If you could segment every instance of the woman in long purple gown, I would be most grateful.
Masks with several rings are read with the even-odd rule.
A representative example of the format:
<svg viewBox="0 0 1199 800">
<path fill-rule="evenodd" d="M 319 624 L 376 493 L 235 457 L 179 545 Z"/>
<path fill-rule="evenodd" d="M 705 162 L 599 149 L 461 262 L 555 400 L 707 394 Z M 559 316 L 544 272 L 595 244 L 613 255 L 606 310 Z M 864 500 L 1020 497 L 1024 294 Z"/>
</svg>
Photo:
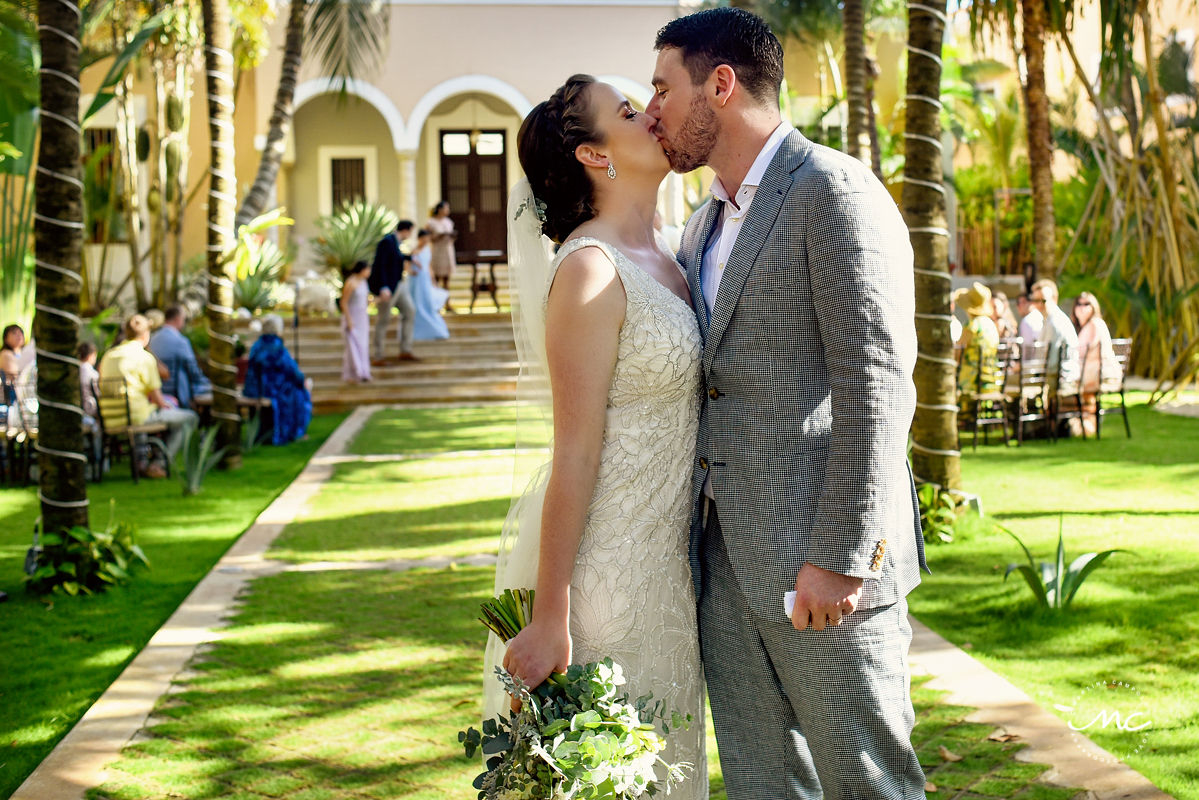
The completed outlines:
<svg viewBox="0 0 1199 800">
<path fill-rule="evenodd" d="M 369 347 L 369 319 L 367 310 L 368 294 L 367 280 L 371 270 L 369 263 L 361 261 L 355 264 L 345 276 L 340 306 L 343 314 L 343 332 L 345 339 L 342 380 L 350 383 L 365 382 L 371 379 Z"/>
</svg>

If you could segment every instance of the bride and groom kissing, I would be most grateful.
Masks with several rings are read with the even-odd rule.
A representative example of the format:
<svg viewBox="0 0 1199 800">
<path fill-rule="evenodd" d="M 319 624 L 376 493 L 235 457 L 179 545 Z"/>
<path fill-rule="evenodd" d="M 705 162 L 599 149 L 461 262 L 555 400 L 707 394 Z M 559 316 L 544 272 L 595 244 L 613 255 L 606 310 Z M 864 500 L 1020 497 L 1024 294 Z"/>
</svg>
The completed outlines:
<svg viewBox="0 0 1199 800">
<path fill-rule="evenodd" d="M 573 664 L 610 658 L 622 665 L 631 697 L 650 693 L 698 721 L 671 734 L 666 761 L 696 764 L 696 774 L 672 793 L 705 799 L 704 694 L 709 696 L 728 798 L 923 798 L 924 778 L 909 737 L 914 723 L 906 660 L 911 637 L 905 596 L 918 584 L 925 557 L 905 443 L 915 404 L 914 288 L 908 231 L 891 197 L 864 164 L 807 140 L 779 116 L 783 48 L 762 19 L 737 8 L 715 8 L 675 19 L 657 34 L 653 100 L 640 113 L 613 87 L 578 74 L 530 112 L 519 131 L 519 157 L 528 180 L 514 190 L 509 216 L 510 256 L 517 301 L 518 339 L 549 380 L 553 430 L 553 460 L 509 512 L 496 588 L 536 587 L 533 621 L 505 647 L 492 637 L 487 658 L 532 686 Z M 711 199 L 689 219 L 676 258 L 652 229 L 658 188 L 669 170 L 686 173 L 705 164 L 715 171 Z M 503 711 L 508 696 L 488 677 L 487 712 Z M 542 236 L 560 246 L 551 257 Z"/>
</svg>

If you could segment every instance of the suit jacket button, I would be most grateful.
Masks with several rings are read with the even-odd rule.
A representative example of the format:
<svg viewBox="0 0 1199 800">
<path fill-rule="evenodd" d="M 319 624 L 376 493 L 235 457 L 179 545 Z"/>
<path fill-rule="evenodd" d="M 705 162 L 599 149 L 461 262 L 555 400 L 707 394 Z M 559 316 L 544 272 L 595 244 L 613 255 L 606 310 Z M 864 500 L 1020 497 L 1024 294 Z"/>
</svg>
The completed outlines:
<svg viewBox="0 0 1199 800">
<path fill-rule="evenodd" d="M 708 396 L 712 399 L 716 399 L 721 395 L 717 388 L 713 387 L 708 389 Z"/>
<path fill-rule="evenodd" d="M 700 468 L 704 470 L 708 469 L 709 465 L 706 459 L 701 457 L 699 461 Z"/>
</svg>

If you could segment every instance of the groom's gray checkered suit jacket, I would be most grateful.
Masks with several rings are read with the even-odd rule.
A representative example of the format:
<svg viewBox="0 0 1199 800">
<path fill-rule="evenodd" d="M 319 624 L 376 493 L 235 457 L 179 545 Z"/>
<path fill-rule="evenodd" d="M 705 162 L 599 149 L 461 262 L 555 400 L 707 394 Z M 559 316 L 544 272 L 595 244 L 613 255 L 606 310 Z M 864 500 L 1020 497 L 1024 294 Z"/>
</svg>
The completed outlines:
<svg viewBox="0 0 1199 800">
<path fill-rule="evenodd" d="M 720 217 L 720 201 L 712 200 L 693 215 L 685 228 L 680 256 L 687 273 L 705 342 L 703 360 L 704 398 L 693 477 L 692 572 L 700 596 L 700 496 L 709 473 L 729 556 L 744 594 L 757 614 L 785 621 L 782 601 L 804 562 L 866 580 L 859 609 L 893 603 L 917 585 L 924 554 L 914 487 L 906 458 L 906 440 L 916 401 L 912 377 L 916 353 L 912 252 L 906 227 L 890 195 L 863 164 L 792 132 L 785 140 L 761 181 L 726 266 L 710 320 L 701 295 L 699 268 L 705 244 Z"/>
</svg>

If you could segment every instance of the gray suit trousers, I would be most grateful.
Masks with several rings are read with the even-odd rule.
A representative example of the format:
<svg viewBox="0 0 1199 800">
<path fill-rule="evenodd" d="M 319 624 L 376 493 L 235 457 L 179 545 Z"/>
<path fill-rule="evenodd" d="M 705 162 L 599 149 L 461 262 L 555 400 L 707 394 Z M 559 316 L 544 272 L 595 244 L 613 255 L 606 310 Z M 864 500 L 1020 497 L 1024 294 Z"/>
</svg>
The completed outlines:
<svg viewBox="0 0 1199 800">
<path fill-rule="evenodd" d="M 703 581 L 699 609 L 701 648 L 723 775 L 729 800 L 805 800 L 924 799 L 925 778 L 909 738 L 914 724 L 907 659 L 911 635 L 905 600 L 852 613 L 839 626 L 798 632 L 790 624 L 764 619 L 751 611 L 730 564 L 715 506 L 710 503 L 702 544 Z"/>
<path fill-rule="evenodd" d="M 391 311 L 393 307 L 398 309 L 401 318 L 400 337 L 400 353 L 412 352 L 416 310 L 410 293 L 407 279 L 400 281 L 396 289 L 387 300 L 376 297 L 376 317 L 373 340 L 373 358 L 382 358 L 386 356 L 385 343 L 387 332 L 391 319 Z"/>
</svg>

